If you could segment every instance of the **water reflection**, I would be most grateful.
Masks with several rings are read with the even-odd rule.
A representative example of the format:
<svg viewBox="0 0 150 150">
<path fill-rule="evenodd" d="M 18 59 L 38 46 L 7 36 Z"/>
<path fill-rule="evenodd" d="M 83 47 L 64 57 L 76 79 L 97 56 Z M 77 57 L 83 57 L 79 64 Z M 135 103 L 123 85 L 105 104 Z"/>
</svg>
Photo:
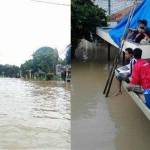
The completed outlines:
<svg viewBox="0 0 150 150">
<path fill-rule="evenodd" d="M 57 82 L 35 81 L 25 81 L 18 79 L 8 79 L 0 78 L 0 138 L 0 149 L 37 149 L 66 150 L 70 150 L 70 85 L 62 82 Z"/>
</svg>

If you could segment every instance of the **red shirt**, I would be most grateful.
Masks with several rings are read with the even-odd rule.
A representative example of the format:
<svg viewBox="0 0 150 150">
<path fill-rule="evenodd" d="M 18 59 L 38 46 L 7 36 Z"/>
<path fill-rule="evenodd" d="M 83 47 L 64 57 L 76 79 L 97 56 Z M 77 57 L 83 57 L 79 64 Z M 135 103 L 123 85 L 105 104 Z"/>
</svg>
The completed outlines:
<svg viewBox="0 0 150 150">
<path fill-rule="evenodd" d="M 131 81 L 130 83 L 133 84 L 142 86 L 145 90 L 146 89 L 150 88 L 150 64 L 146 61 L 142 59 L 138 59 L 133 68 L 132 76 Z"/>
</svg>

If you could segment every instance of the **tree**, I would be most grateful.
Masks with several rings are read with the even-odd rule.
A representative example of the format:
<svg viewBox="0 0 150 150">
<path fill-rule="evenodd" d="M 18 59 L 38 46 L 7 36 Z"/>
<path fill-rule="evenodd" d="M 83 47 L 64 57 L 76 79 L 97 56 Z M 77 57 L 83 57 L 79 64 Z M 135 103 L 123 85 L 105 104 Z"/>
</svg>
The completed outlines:
<svg viewBox="0 0 150 150">
<path fill-rule="evenodd" d="M 66 59 L 63 59 L 59 58 L 58 60 L 58 64 L 65 65 L 66 65 Z"/>
<path fill-rule="evenodd" d="M 0 76 L 4 76 L 3 75 L 6 77 L 16 77 L 14 78 L 19 77 L 19 73 L 20 71 L 19 67 L 14 65 L 10 65 L 6 64 L 7 65 L 0 65 Z"/>
<path fill-rule="evenodd" d="M 54 72 L 55 70 L 55 65 L 57 64 L 58 60 L 58 53 L 57 49 L 55 49 L 48 47 L 43 47 L 39 49 L 33 54 L 33 64 L 35 67 L 37 72 L 38 70 L 39 69 L 45 72 L 46 73 L 51 72 L 49 71 Z"/>
<path fill-rule="evenodd" d="M 80 41 L 80 39 L 84 38 L 89 41 L 90 41 L 94 40 L 92 38 L 96 37 L 96 27 L 99 26 L 106 26 L 107 24 L 107 18 L 105 10 L 102 9 L 95 5 L 94 4 L 91 0 L 72 0 L 71 9 L 71 32 L 72 40 L 71 38 L 72 48 L 72 59 L 74 56 L 75 50 L 77 46 Z"/>
<path fill-rule="evenodd" d="M 58 60 L 58 53 L 57 49 L 55 49 L 48 47 L 43 47 L 39 49 L 34 53 L 33 54 L 33 59 L 27 61 L 23 64 L 21 66 L 21 70 L 22 74 L 24 77 L 29 74 L 29 70 L 30 71 L 33 73 L 40 73 L 47 74 L 51 72 L 52 73 L 56 72 L 55 71 L 55 65 L 57 64 Z"/>
<path fill-rule="evenodd" d="M 26 73 L 27 75 L 29 71 L 30 70 L 34 72 L 34 68 L 35 69 L 33 64 L 33 60 L 31 59 L 27 61 L 23 64 L 22 64 L 20 68 L 21 68 L 22 75 L 25 77 Z"/>
</svg>

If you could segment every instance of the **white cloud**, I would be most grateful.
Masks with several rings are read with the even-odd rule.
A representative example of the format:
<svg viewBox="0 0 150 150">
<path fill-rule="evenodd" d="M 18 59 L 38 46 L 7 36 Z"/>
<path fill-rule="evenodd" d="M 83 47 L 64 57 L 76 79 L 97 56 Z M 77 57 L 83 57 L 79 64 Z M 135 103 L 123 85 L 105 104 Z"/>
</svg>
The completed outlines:
<svg viewBox="0 0 150 150">
<path fill-rule="evenodd" d="M 28 0 L 4 0 L 0 2 L 0 58 L 0 64 L 12 64 L 19 65 L 26 60 L 31 58 L 32 53 L 37 49 L 43 46 L 49 46 L 58 49 L 61 54 L 64 49 L 70 42 L 70 7 L 52 5 L 43 3 L 35 2 Z M 59 1 L 63 4 L 63 0 Z M 64 0 L 64 4 L 68 2 Z"/>
</svg>

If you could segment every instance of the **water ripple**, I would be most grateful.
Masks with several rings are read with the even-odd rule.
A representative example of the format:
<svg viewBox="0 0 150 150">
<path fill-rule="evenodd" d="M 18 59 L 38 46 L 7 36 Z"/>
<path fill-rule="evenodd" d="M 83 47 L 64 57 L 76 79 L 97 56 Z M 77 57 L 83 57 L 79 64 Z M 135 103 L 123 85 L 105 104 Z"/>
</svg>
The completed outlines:
<svg viewBox="0 0 150 150">
<path fill-rule="evenodd" d="M 8 148 L 15 149 L 39 149 L 41 148 L 55 150 L 55 149 L 60 150 L 70 150 L 70 88 L 71 87 L 62 82 L 57 82 L 35 81 L 26 81 L 18 79 L 0 78 L 0 137 L 4 137 L 0 139 L 0 149 L 10 149 Z"/>
</svg>

